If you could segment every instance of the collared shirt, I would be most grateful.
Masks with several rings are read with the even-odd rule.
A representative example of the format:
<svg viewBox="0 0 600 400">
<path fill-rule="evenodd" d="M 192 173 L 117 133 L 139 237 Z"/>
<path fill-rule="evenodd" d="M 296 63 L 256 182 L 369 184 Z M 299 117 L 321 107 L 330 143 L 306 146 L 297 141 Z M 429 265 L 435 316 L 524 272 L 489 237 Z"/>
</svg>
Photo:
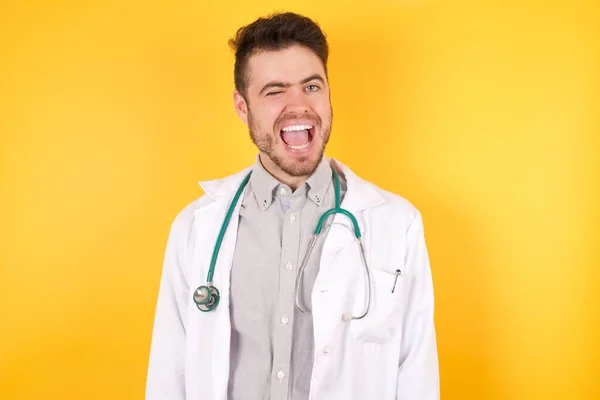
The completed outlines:
<svg viewBox="0 0 600 400">
<path fill-rule="evenodd" d="M 279 400 L 288 399 L 299 400 L 308 399 L 313 361 L 313 325 L 312 316 L 303 314 L 295 304 L 295 287 L 300 265 L 319 218 L 327 210 L 334 207 L 335 200 L 331 166 L 324 155 L 316 170 L 303 185 L 294 191 L 278 181 L 266 171 L 257 157 L 241 206 L 237 241 L 231 275 L 231 355 L 228 400 Z M 310 296 L 319 268 L 319 261 L 325 233 L 317 241 L 303 273 L 300 289 L 300 301 L 304 309 L 312 310 Z"/>
</svg>

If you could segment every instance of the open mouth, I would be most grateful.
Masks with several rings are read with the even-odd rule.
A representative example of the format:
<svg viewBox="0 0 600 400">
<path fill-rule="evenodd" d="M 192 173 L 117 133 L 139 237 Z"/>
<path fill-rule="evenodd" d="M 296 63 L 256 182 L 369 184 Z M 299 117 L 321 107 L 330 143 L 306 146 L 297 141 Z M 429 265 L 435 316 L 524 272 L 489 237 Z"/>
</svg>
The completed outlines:
<svg viewBox="0 0 600 400">
<path fill-rule="evenodd" d="M 290 125 L 286 126 L 280 131 L 280 135 L 282 140 L 289 149 L 296 151 L 300 151 L 307 150 L 311 143 L 314 136 L 315 129 L 313 125 L 300 124 L 296 125 Z"/>
</svg>

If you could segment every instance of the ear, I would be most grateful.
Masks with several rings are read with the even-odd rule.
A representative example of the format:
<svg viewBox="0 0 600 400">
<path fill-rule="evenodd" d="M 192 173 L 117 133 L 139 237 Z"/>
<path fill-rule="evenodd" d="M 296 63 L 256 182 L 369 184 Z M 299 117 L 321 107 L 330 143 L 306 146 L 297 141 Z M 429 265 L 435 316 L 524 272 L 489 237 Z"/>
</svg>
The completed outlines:
<svg viewBox="0 0 600 400">
<path fill-rule="evenodd" d="M 235 89 L 233 97 L 235 110 L 238 115 L 244 124 L 248 125 L 248 106 L 245 99 L 239 91 Z"/>
</svg>

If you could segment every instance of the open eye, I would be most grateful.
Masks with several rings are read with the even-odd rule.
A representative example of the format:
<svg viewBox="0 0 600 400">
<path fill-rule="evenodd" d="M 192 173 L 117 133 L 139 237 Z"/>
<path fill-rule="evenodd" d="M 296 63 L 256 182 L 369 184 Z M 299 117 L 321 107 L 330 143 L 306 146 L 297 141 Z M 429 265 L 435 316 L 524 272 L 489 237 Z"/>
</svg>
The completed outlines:
<svg viewBox="0 0 600 400">
<path fill-rule="evenodd" d="M 310 92 L 314 92 L 318 90 L 319 90 L 319 86 L 315 84 L 311 84 L 306 87 L 306 90 Z"/>
</svg>

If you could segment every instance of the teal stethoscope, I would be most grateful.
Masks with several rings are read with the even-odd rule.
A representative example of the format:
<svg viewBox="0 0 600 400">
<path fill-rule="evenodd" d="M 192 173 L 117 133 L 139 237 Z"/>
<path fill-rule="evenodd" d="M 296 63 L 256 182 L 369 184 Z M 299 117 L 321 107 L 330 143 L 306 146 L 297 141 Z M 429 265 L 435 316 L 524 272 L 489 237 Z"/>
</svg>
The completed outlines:
<svg viewBox="0 0 600 400">
<path fill-rule="evenodd" d="M 332 167 L 335 197 L 335 207 L 324 212 L 318 221 L 302 261 L 296 283 L 296 304 L 302 313 L 311 315 L 310 311 L 305 309 L 300 303 L 299 296 L 299 287 L 303 272 L 313 249 L 320 234 L 322 233 L 324 222 L 330 215 L 338 213 L 345 215 L 349 218 L 352 223 L 354 231 L 353 232 L 359 244 L 361 257 L 367 278 L 367 299 L 365 308 L 363 313 L 357 317 L 350 314 L 343 314 L 341 318 L 345 321 L 362 318 L 369 312 L 371 301 L 370 274 L 366 259 L 360 231 L 357 220 L 351 212 L 341 208 L 340 201 L 340 184 L 339 177 L 336 171 Z M 220 247 L 228 225 L 233 214 L 236 205 L 242 193 L 250 178 L 251 171 L 244 179 L 239 187 L 227 212 L 223 222 L 218 236 L 214 248 L 208 273 L 206 285 L 199 286 L 194 292 L 193 299 L 197 307 L 200 311 L 207 312 L 214 310 L 217 306 L 220 299 L 220 295 L 218 289 L 212 285 L 212 281 Z M 330 224 L 326 227 L 328 228 L 333 224 Z M 348 226 L 341 224 L 349 229 Z"/>
</svg>

